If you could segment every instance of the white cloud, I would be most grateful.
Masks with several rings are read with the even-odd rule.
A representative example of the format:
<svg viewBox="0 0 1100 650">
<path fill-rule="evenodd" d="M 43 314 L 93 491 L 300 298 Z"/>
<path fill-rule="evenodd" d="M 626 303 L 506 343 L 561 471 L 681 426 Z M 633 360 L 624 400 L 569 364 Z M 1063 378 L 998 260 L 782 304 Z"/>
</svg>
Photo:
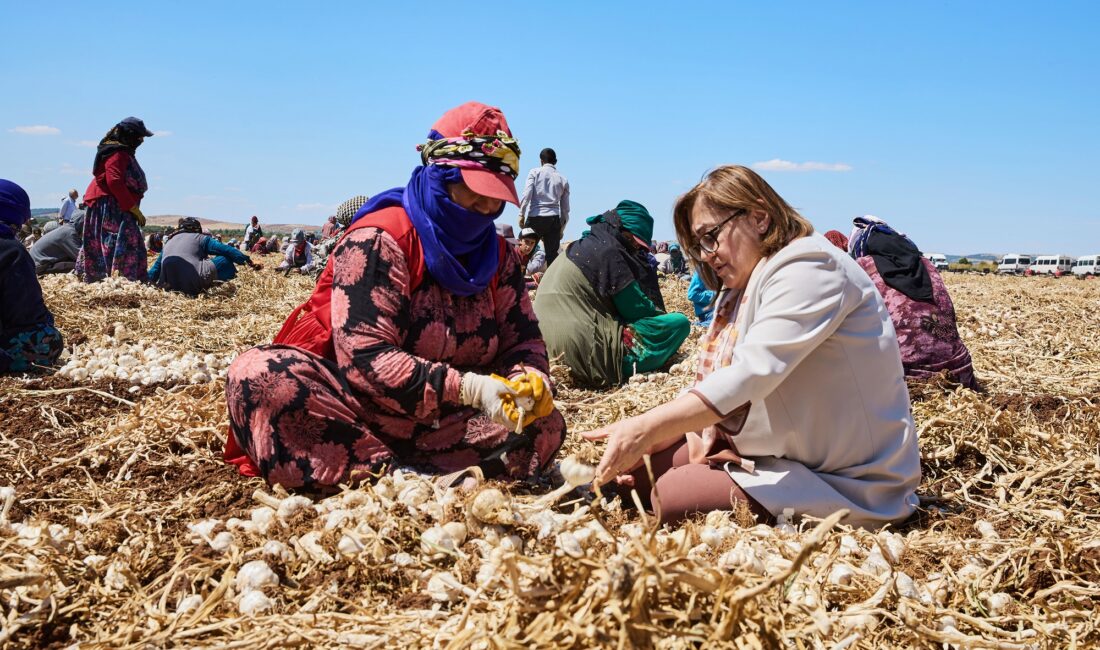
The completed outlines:
<svg viewBox="0 0 1100 650">
<path fill-rule="evenodd" d="M 70 142 L 75 146 L 85 148 L 96 148 L 98 145 L 98 141 L 94 140 L 79 140 L 81 141 Z"/>
<path fill-rule="evenodd" d="M 57 135 L 61 133 L 60 129 L 51 126 L 41 125 L 35 125 L 31 126 L 18 126 L 8 130 L 9 132 L 27 135 Z"/>
<path fill-rule="evenodd" d="M 169 130 L 164 130 L 160 131 L 154 131 L 154 137 L 165 137 L 170 136 L 174 133 Z"/>
<path fill-rule="evenodd" d="M 853 169 L 851 165 L 844 163 L 827 163 L 811 161 L 803 162 L 795 162 L 777 159 L 753 163 L 751 167 L 757 170 L 766 171 L 797 172 L 816 171 L 839 172 L 847 172 Z"/>
<path fill-rule="evenodd" d="M 298 204 L 295 206 L 295 210 L 304 212 L 327 211 L 335 210 L 335 206 L 319 203 L 306 203 L 304 204 Z"/>
</svg>

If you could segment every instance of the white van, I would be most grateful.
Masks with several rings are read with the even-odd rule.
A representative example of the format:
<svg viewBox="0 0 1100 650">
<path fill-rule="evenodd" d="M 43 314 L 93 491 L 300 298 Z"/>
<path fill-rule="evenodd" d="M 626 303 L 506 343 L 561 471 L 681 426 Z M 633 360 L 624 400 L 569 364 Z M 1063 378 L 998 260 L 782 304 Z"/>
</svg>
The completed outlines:
<svg viewBox="0 0 1100 650">
<path fill-rule="evenodd" d="M 999 273 L 1020 274 L 1026 271 L 1032 262 L 1031 256 L 1019 254 L 1011 253 L 1005 255 L 999 263 L 997 271 Z"/>
<path fill-rule="evenodd" d="M 1073 273 L 1078 276 L 1085 277 L 1100 275 L 1100 255 L 1090 255 L 1081 257 L 1077 259 L 1073 266 Z"/>
<path fill-rule="evenodd" d="M 949 265 L 948 261 L 945 255 L 937 253 L 931 253 L 926 255 L 927 259 L 932 262 L 935 268 L 940 271 L 947 270 Z"/>
<path fill-rule="evenodd" d="M 1060 276 L 1071 272 L 1073 268 L 1074 258 L 1064 255 L 1052 255 L 1048 256 L 1040 256 L 1036 257 L 1035 261 L 1028 269 L 1029 274 L 1036 275 L 1046 274 L 1060 277 Z"/>
</svg>

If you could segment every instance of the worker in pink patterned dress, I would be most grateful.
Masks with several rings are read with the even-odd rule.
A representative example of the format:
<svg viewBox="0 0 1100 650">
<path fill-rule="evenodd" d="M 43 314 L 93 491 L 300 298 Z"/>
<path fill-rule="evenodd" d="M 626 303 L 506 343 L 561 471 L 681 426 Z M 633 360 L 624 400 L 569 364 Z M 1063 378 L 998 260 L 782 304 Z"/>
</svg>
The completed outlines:
<svg viewBox="0 0 1100 650">
<path fill-rule="evenodd" d="M 493 221 L 503 212 L 504 202 L 518 203 L 514 184 L 520 151 L 500 110 L 472 101 L 447 112 L 432 128 L 408 185 L 381 193 L 360 208 L 333 253 L 302 320 L 291 320 L 276 340 L 295 343 L 260 346 L 244 353 L 230 367 L 226 388 L 232 437 L 227 444 L 226 459 L 285 487 L 319 487 L 360 480 L 391 466 L 408 466 L 424 472 L 445 474 L 476 466 L 487 476 L 518 479 L 535 477 L 553 461 L 566 433 L 564 418 L 553 406 L 547 352 L 527 292 L 517 253 L 496 234 Z M 330 321 L 331 343 L 324 343 L 325 321 Z M 248 458 L 233 457 L 237 446 Z M 521 414 L 525 425 L 516 432 Z"/>
</svg>

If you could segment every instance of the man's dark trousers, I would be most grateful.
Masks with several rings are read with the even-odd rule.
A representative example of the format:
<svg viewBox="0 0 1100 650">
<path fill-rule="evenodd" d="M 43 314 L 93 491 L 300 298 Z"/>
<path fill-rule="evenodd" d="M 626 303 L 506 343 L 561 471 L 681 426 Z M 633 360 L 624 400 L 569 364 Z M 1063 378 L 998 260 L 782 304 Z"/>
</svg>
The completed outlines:
<svg viewBox="0 0 1100 650">
<path fill-rule="evenodd" d="M 558 254 L 561 242 L 562 230 L 560 216 L 556 215 L 549 215 L 545 216 L 526 216 L 524 227 L 533 229 L 539 236 L 545 251 L 548 266 L 553 263 Z"/>
</svg>

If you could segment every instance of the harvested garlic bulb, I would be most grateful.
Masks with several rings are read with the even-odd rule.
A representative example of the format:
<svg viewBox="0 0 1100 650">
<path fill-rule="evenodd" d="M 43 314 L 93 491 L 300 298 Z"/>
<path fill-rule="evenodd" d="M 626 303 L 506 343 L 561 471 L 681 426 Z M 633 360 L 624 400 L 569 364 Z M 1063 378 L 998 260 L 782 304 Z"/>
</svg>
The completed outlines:
<svg viewBox="0 0 1100 650">
<path fill-rule="evenodd" d="M 486 488 L 477 493 L 470 504 L 470 513 L 481 522 L 492 524 L 510 524 L 514 522 L 510 500 L 497 488 Z"/>
<path fill-rule="evenodd" d="M 293 555 L 288 547 L 283 542 L 276 540 L 268 540 L 262 548 L 262 553 L 267 556 L 278 560 L 285 563 L 292 559 Z"/>
<path fill-rule="evenodd" d="M 279 578 L 263 560 L 253 560 L 242 566 L 235 578 L 234 585 L 237 591 L 241 593 L 252 590 L 259 590 L 268 586 L 278 586 Z"/>
<path fill-rule="evenodd" d="M 449 602 L 456 599 L 461 595 L 473 596 L 475 592 L 462 584 L 451 572 L 441 572 L 432 575 L 429 579 L 426 588 L 428 595 L 434 600 L 441 602 Z"/>
<path fill-rule="evenodd" d="M 833 585 L 844 586 L 850 585 L 854 576 L 854 570 L 847 564 L 840 562 L 833 565 L 828 578 L 828 582 Z"/>
<path fill-rule="evenodd" d="M 560 466 L 560 471 L 567 484 L 573 487 L 577 487 L 591 483 L 595 477 L 595 468 L 579 461 L 572 454 L 561 461 Z"/>
<path fill-rule="evenodd" d="M 252 590 L 245 593 L 240 599 L 238 603 L 238 609 L 241 614 L 248 616 L 253 616 L 273 608 L 273 602 L 261 591 Z"/>
<path fill-rule="evenodd" d="M 454 537 L 440 526 L 433 526 L 425 531 L 421 536 L 421 552 L 426 556 L 432 559 L 441 559 L 455 552 L 456 548 Z"/>
</svg>

